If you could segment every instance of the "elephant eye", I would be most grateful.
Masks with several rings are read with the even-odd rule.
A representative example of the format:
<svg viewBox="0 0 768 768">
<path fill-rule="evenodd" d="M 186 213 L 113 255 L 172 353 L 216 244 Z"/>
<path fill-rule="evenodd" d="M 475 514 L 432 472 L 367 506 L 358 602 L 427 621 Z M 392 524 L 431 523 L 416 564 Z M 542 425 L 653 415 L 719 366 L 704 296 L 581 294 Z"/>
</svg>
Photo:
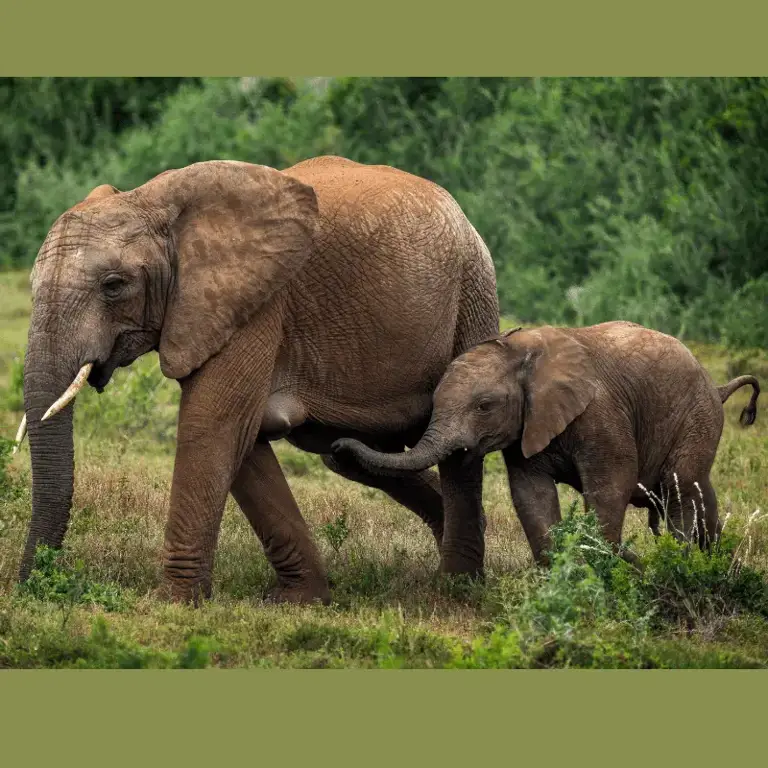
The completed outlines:
<svg viewBox="0 0 768 768">
<path fill-rule="evenodd" d="M 104 278 L 101 283 L 103 292 L 109 297 L 116 297 L 122 290 L 125 284 L 125 280 L 120 275 L 112 274 Z"/>
<path fill-rule="evenodd" d="M 484 413 L 491 411 L 494 405 L 493 400 L 489 399 L 484 399 L 476 402 L 476 408 L 479 412 Z"/>
</svg>

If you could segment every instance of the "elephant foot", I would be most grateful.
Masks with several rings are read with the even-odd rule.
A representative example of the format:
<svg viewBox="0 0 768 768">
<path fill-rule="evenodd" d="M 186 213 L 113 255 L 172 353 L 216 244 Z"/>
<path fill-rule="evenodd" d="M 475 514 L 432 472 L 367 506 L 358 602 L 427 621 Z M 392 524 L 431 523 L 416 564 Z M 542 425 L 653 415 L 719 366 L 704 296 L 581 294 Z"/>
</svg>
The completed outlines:
<svg viewBox="0 0 768 768">
<path fill-rule="evenodd" d="M 155 599 L 165 602 L 190 605 L 196 608 L 201 606 L 204 601 L 211 598 L 212 590 L 210 583 L 206 582 L 197 582 L 192 584 L 186 583 L 180 584 L 170 580 L 165 580 L 162 584 L 152 591 L 151 596 Z"/>
<path fill-rule="evenodd" d="M 330 605 L 331 601 L 331 595 L 327 586 L 323 585 L 301 585 L 299 586 L 278 586 L 271 590 L 267 596 L 265 602 L 276 604 L 287 604 L 310 605 L 319 603 L 323 605 Z"/>
<path fill-rule="evenodd" d="M 455 553 L 449 553 L 443 552 L 440 567 L 440 574 L 447 576 L 461 576 L 466 577 L 472 580 L 484 580 L 484 567 L 482 562 L 473 557 Z"/>
</svg>

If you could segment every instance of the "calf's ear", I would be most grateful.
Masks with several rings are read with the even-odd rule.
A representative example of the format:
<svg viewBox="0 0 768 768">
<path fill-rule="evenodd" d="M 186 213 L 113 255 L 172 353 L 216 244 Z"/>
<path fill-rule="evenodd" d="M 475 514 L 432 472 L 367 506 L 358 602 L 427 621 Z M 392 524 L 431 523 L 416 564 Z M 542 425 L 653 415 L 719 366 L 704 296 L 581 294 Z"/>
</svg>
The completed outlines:
<svg viewBox="0 0 768 768">
<path fill-rule="evenodd" d="M 541 451 L 574 420 L 585 411 L 595 395 L 597 386 L 597 374 L 587 349 L 579 342 L 560 330 L 548 326 L 530 332 L 532 339 L 532 354 L 523 377 L 523 386 L 525 397 L 522 448 L 523 455 L 528 458 Z"/>
</svg>

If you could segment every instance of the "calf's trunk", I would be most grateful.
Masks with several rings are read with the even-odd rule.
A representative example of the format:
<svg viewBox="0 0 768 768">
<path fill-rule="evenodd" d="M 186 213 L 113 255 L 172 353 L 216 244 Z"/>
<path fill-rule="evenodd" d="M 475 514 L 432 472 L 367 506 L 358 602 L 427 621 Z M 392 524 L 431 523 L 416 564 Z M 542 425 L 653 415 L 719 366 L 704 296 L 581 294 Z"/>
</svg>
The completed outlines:
<svg viewBox="0 0 768 768">
<path fill-rule="evenodd" d="M 457 440 L 447 438 L 433 422 L 413 449 L 407 452 L 395 453 L 383 453 L 370 448 L 357 440 L 347 439 L 338 440 L 334 445 L 334 454 L 352 456 L 359 465 L 371 472 L 382 475 L 396 475 L 402 472 L 420 472 L 438 464 L 460 447 Z"/>
</svg>

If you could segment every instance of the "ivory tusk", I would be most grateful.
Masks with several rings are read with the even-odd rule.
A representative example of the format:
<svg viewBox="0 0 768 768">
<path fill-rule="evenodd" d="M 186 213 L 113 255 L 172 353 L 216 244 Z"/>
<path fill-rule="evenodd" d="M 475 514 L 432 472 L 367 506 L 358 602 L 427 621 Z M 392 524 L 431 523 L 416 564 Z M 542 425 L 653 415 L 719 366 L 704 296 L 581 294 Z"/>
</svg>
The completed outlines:
<svg viewBox="0 0 768 768">
<path fill-rule="evenodd" d="M 40 420 L 44 421 L 64 409 L 76 396 L 86 383 L 88 377 L 93 367 L 93 363 L 88 363 L 82 367 L 71 384 L 60 398 L 53 403 Z"/>
<path fill-rule="evenodd" d="M 15 440 L 16 445 L 14 447 L 12 451 L 12 455 L 15 455 L 18 451 L 23 440 L 26 434 L 27 428 L 26 430 L 27 425 L 26 414 L 24 414 L 17 432 Z"/>
</svg>

